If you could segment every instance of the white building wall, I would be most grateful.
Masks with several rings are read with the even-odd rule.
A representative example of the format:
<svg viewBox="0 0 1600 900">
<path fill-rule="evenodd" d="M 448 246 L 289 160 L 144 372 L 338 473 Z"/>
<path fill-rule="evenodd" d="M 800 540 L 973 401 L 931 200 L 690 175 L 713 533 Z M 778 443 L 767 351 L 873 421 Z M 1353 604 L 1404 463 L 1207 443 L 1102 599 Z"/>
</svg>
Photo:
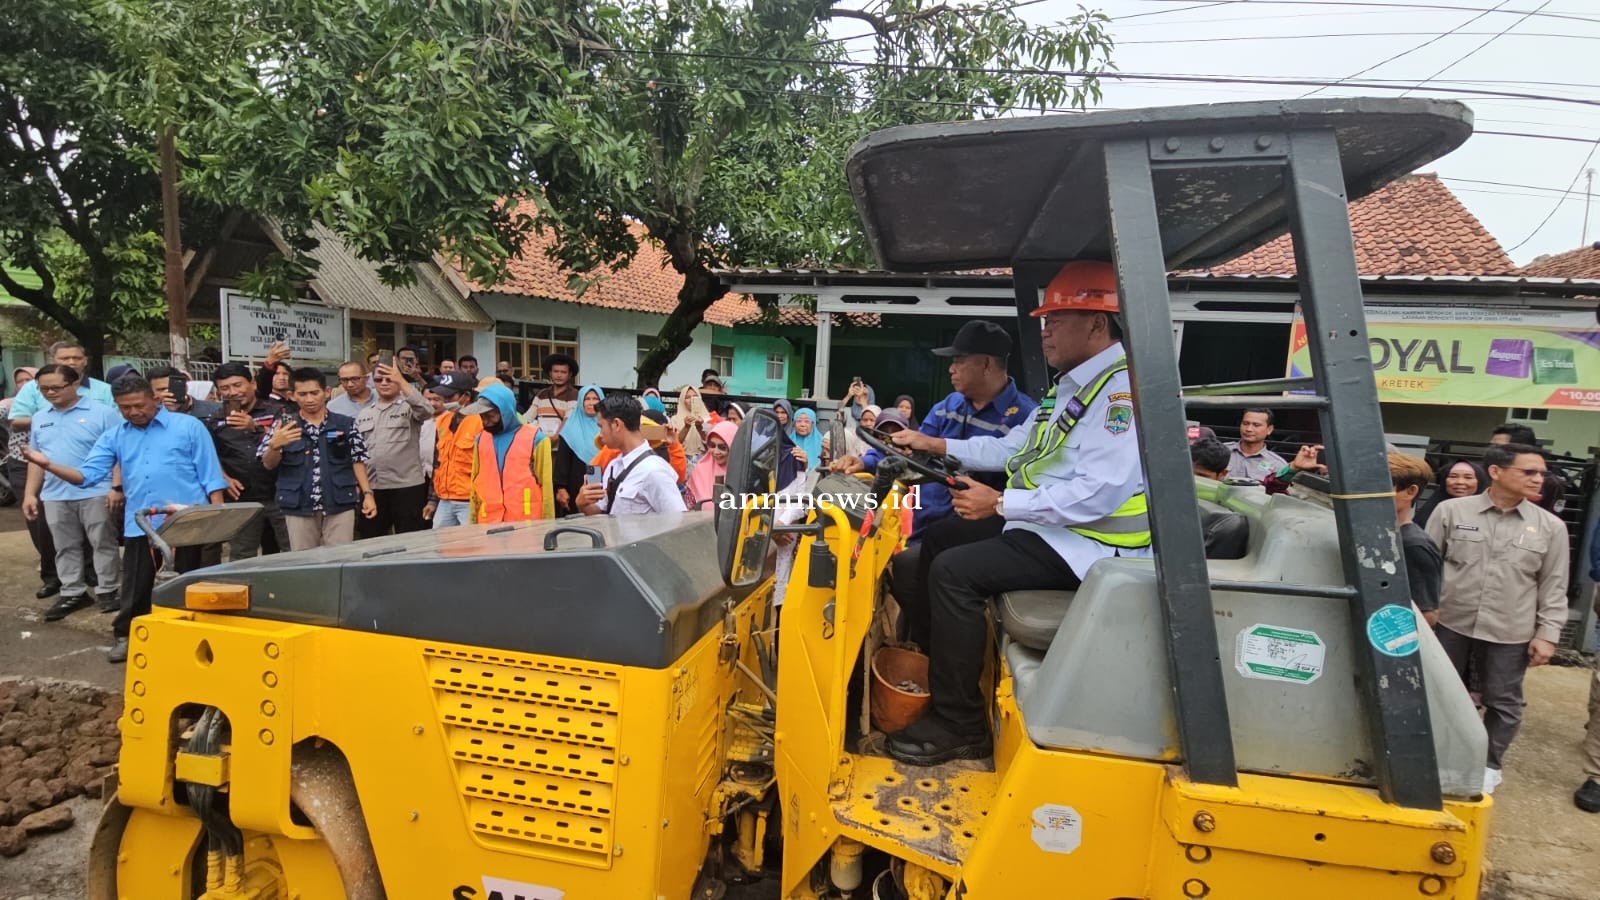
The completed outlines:
<svg viewBox="0 0 1600 900">
<path fill-rule="evenodd" d="M 578 329 L 579 382 L 626 388 L 636 387 L 637 339 L 642 335 L 655 336 L 665 321 L 663 316 L 572 303 L 493 294 L 478 294 L 475 298 L 486 312 L 497 320 Z M 700 373 L 709 366 L 712 337 L 712 326 L 702 324 L 693 332 L 693 343 L 668 368 L 661 381 L 662 392 L 673 392 L 684 384 L 698 384 Z M 495 336 L 491 331 L 473 334 L 473 355 L 478 356 L 482 372 L 492 373 L 496 357 Z"/>
</svg>

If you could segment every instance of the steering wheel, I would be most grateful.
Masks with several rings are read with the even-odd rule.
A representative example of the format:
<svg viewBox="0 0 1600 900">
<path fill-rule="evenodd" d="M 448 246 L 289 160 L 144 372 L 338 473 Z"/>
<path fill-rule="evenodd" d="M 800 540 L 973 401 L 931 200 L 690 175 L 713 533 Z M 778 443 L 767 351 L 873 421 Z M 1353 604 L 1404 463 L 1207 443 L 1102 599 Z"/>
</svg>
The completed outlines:
<svg viewBox="0 0 1600 900">
<path fill-rule="evenodd" d="M 874 429 L 868 429 L 857 425 L 856 434 L 865 443 L 886 457 L 893 456 L 900 458 L 920 477 L 905 482 L 909 484 L 938 483 L 954 491 L 965 490 L 966 486 L 955 479 L 961 472 L 960 461 L 949 455 L 936 455 L 923 451 L 912 451 L 909 455 L 899 448 L 895 448 L 886 440 L 888 436 Z"/>
</svg>

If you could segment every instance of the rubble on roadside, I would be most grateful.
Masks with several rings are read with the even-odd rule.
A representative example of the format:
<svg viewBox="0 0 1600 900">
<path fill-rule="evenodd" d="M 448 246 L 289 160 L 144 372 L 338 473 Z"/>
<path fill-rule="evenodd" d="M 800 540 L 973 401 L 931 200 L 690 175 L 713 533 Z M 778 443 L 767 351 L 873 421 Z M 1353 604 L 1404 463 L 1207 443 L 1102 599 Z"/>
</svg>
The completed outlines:
<svg viewBox="0 0 1600 900">
<path fill-rule="evenodd" d="M 80 795 L 98 796 L 105 778 L 114 769 L 120 745 L 118 722 L 123 706 L 121 696 L 79 683 L 23 680 L 0 680 L 0 856 L 16 856 L 25 850 L 30 837 L 73 827 L 73 814 L 64 802 Z"/>
</svg>

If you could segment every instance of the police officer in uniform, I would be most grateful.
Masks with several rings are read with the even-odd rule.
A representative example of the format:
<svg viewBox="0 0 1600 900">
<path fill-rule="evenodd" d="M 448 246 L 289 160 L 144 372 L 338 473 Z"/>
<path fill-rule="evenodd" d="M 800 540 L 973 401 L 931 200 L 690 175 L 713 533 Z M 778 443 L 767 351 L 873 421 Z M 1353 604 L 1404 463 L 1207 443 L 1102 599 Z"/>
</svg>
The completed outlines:
<svg viewBox="0 0 1600 900">
<path fill-rule="evenodd" d="M 922 553 L 933 555 L 927 587 L 930 624 L 930 708 L 925 718 L 888 737 L 887 750 L 893 758 L 919 766 L 992 755 L 987 702 L 981 687 L 988 599 L 1003 592 L 1031 589 L 1075 590 L 1096 560 L 1113 556 L 1149 557 L 1151 540 L 1126 358 L 1122 345 L 1114 269 L 1106 262 L 1078 261 L 1067 264 L 1048 286 L 1044 303 L 1031 314 L 1043 319 L 1043 347 L 1047 361 L 1060 375 L 1027 428 L 1014 428 L 1006 436 L 946 440 L 907 430 L 892 436 L 896 445 L 958 457 L 969 470 L 1006 472 L 1004 491 L 964 477 L 965 490 L 951 492 L 957 517 L 929 528 Z"/>
</svg>

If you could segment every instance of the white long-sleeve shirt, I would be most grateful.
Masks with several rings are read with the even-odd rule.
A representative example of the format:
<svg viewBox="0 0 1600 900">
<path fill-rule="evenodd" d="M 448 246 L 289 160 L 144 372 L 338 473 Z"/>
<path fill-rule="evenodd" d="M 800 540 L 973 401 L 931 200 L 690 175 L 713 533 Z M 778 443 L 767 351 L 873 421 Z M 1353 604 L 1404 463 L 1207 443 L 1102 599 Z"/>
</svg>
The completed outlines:
<svg viewBox="0 0 1600 900">
<path fill-rule="evenodd" d="M 1110 546 L 1068 530 L 1106 517 L 1144 488 L 1137 431 L 1132 415 L 1132 395 L 1127 371 L 1111 377 L 1066 438 L 1065 446 L 1044 465 L 1031 470 L 1036 489 L 1007 488 L 1004 492 L 1005 529 L 1025 529 L 1040 535 L 1081 579 L 1095 561 L 1112 556 L 1150 558 L 1150 547 L 1130 549 Z M 1005 436 L 946 441 L 947 453 L 960 459 L 969 470 L 1003 471 L 1008 460 L 1025 446 L 1033 427 L 1015 427 Z M 1054 408 L 1049 420 L 1052 428 L 1077 391 L 1126 353 L 1118 342 L 1058 378 Z"/>
</svg>

